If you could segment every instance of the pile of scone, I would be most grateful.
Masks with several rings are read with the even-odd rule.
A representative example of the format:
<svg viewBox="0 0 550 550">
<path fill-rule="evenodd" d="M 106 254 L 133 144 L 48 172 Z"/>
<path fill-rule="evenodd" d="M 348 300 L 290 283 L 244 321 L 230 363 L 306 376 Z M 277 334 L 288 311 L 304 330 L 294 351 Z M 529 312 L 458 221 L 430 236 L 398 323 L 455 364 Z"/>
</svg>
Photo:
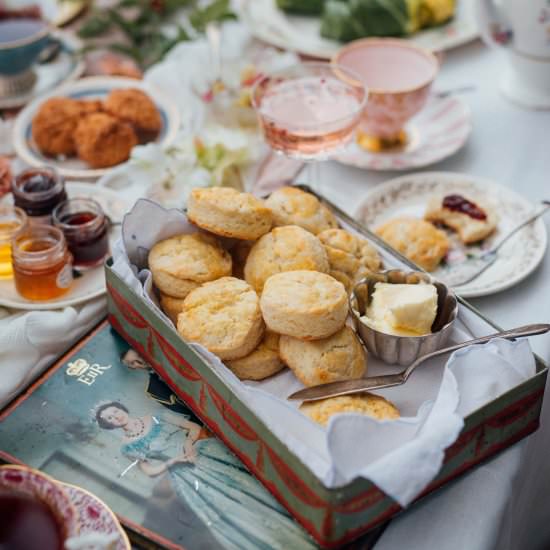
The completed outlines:
<svg viewBox="0 0 550 550">
<path fill-rule="evenodd" d="M 54 157 L 66 157 L 77 156 L 93 168 L 109 167 L 125 161 L 129 158 L 132 148 L 139 143 L 145 143 L 155 140 L 162 127 L 161 115 L 152 99 L 140 89 L 113 89 L 104 101 L 96 100 L 75 99 L 70 97 L 53 97 L 43 102 L 32 121 L 32 137 L 37 147 L 43 154 Z"/>
<path fill-rule="evenodd" d="M 312 195 L 292 187 L 284 187 L 276 191 L 265 201 L 230 188 L 193 189 L 188 202 L 187 218 L 199 229 L 196 233 L 178 235 L 156 243 L 149 253 L 149 265 L 163 310 L 176 326 L 178 332 L 186 341 L 199 343 L 216 355 L 241 379 L 263 380 L 288 366 L 302 383 L 307 386 L 363 377 L 367 366 L 366 354 L 354 331 L 345 324 L 348 314 L 348 295 L 355 283 L 371 271 L 378 271 L 382 265 L 378 253 L 367 241 L 339 228 L 333 213 Z M 302 406 L 302 410 L 316 421 L 323 423 L 335 412 L 354 411 L 386 418 L 398 417 L 397 409 L 381 397 L 366 395 L 326 400 Z"/>
</svg>

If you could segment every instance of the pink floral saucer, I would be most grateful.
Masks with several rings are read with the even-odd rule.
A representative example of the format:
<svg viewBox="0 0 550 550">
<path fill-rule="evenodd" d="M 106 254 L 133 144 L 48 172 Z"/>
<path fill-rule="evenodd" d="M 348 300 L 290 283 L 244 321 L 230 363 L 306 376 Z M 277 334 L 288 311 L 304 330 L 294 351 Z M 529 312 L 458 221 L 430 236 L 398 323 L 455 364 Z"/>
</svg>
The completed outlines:
<svg viewBox="0 0 550 550">
<path fill-rule="evenodd" d="M 88 534 L 117 535 L 117 538 L 109 546 L 109 550 L 130 550 L 131 545 L 125 532 L 115 515 L 106 504 L 94 495 L 79 487 L 64 483 L 61 484 L 68 495 L 76 511 L 80 525 L 79 534 L 81 536 Z"/>
<path fill-rule="evenodd" d="M 466 142 L 471 131 L 471 122 L 470 111 L 466 103 L 459 97 L 450 97 L 440 98 L 433 94 L 421 112 L 412 119 L 405 127 L 409 139 L 407 144 L 399 150 L 376 153 L 365 150 L 356 143 L 352 144 L 343 151 L 337 154 L 332 158 L 340 163 L 365 169 L 381 171 L 403 171 L 430 165 L 450 156 L 459 150 Z"/>
</svg>

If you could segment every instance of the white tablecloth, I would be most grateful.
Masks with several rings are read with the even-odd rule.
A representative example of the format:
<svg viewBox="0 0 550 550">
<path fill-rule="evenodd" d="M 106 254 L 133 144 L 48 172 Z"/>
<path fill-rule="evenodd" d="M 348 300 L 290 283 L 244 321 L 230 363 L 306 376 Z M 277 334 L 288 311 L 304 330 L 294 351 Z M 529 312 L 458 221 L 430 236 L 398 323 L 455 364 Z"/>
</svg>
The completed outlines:
<svg viewBox="0 0 550 550">
<path fill-rule="evenodd" d="M 547 393 L 541 428 L 532 436 L 417 505 L 391 523 L 376 545 L 375 550 L 525 550 L 550 548 L 550 462 L 547 457 L 550 446 L 550 397 Z M 550 198 L 550 112 L 527 111 L 513 105 L 500 95 L 498 87 L 504 61 L 499 53 L 488 49 L 478 41 L 447 54 L 435 87 L 442 90 L 474 84 L 478 89 L 463 96 L 473 111 L 473 132 L 467 146 L 452 157 L 426 169 L 462 172 L 488 178 L 514 189 L 533 201 Z M 505 329 L 532 322 L 550 322 L 550 256 L 548 253 L 538 270 L 524 281 L 510 290 L 470 301 Z M 395 176 L 391 173 L 373 173 L 329 163 L 321 169 L 320 191 L 344 209 L 353 212 L 364 193 L 378 184 Z M 545 361 L 550 361 L 550 337 L 532 338 L 532 345 Z M 544 221 L 550 231 L 550 215 Z"/>
<path fill-rule="evenodd" d="M 491 550 L 541 549 L 550 547 L 550 514 L 547 503 L 550 493 L 550 464 L 546 452 L 550 447 L 550 406 L 547 398 L 541 427 L 537 433 L 424 501 L 391 523 L 377 544 L 376 550 L 406 549 L 411 550 Z M 498 94 L 498 80 L 502 70 L 500 57 L 477 42 L 448 54 L 436 87 L 446 89 L 475 83 L 477 90 L 464 96 L 473 111 L 474 131 L 466 147 L 453 157 L 428 169 L 463 172 L 486 177 L 516 189 L 532 200 L 550 197 L 550 186 L 547 182 L 550 165 L 549 146 L 550 112 L 525 111 L 512 105 Z M 489 297 L 473 300 L 475 305 L 504 327 L 550 320 L 550 255 L 547 255 L 541 267 L 525 281 L 508 291 Z M 366 191 L 395 174 L 366 172 L 327 162 L 321 169 L 320 191 L 351 213 Z M 39 347 L 40 365 L 51 358 L 49 342 L 41 338 L 32 342 L 2 342 L 0 349 L 0 376 L 6 376 L 28 352 L 27 346 Z M 75 330 L 63 336 L 66 346 L 94 323 L 78 309 L 64 313 L 75 317 Z M 537 352 L 546 360 L 550 360 L 550 338 L 532 339 Z M 0 314 L 0 339 L 8 323 L 17 323 L 17 317 L 10 316 L 2 320 Z M 103 310 L 103 301 L 99 300 L 88 309 Z M 6 401 L 7 395 L 0 395 L 0 408 Z M 546 224 L 550 230 L 550 220 L 546 219 Z"/>
</svg>

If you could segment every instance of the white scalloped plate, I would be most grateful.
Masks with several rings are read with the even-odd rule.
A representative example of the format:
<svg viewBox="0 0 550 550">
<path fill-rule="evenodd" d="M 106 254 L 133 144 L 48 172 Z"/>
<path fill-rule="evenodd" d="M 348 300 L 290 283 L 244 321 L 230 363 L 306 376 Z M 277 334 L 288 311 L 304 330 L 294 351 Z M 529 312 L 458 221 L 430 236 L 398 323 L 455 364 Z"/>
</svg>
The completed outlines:
<svg viewBox="0 0 550 550">
<path fill-rule="evenodd" d="M 434 194 L 464 194 L 472 198 L 478 197 L 493 207 L 499 216 L 498 226 L 494 234 L 477 245 L 464 247 L 451 235 L 451 249 L 447 257 L 448 262 L 431 273 L 434 277 L 443 279 L 448 270 L 458 270 L 468 253 L 476 254 L 483 250 L 489 249 L 511 230 L 524 221 L 537 210 L 537 206 L 512 190 L 489 180 L 465 174 L 446 172 L 420 172 L 396 178 L 379 185 L 365 196 L 354 217 L 373 230 L 390 219 L 404 215 L 422 217 L 429 198 Z M 489 295 L 505 290 L 517 284 L 533 272 L 543 259 L 547 245 L 547 234 L 544 222 L 540 219 L 519 232 L 505 244 L 499 252 L 497 261 L 476 279 L 466 285 L 455 287 L 457 294 L 467 298 Z"/>
<path fill-rule="evenodd" d="M 303 55 L 324 59 L 329 59 L 342 47 L 341 43 L 320 37 L 320 21 L 318 17 L 306 17 L 289 15 L 278 9 L 275 0 L 243 0 L 240 12 L 241 18 L 255 37 L 281 49 L 294 51 Z M 441 26 L 416 33 L 408 39 L 421 46 L 436 51 L 448 50 L 465 44 L 477 38 L 479 34 L 474 11 L 475 0 L 457 0 L 457 6 L 455 16 L 450 22 Z"/>
</svg>

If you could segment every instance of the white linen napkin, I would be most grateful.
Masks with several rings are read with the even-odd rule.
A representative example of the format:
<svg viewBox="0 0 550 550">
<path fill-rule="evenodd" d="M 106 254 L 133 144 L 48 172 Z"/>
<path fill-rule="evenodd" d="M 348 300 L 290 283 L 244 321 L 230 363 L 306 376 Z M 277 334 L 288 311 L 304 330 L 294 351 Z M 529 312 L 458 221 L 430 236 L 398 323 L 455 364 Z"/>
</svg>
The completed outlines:
<svg viewBox="0 0 550 550">
<path fill-rule="evenodd" d="M 4 310 L 4 317 L 0 319 L 0 409 L 4 406 L 38 376 L 51 363 L 100 321 L 106 313 L 106 297 L 101 297 L 90 301 L 81 306 L 49 311 L 19 312 Z"/>
<path fill-rule="evenodd" d="M 404 507 L 421 493 L 440 470 L 446 448 L 454 442 L 462 429 L 464 416 L 531 376 L 536 368 L 528 341 L 509 342 L 497 339 L 483 346 L 477 346 L 455 352 L 448 361 L 444 358 L 430 360 L 415 372 L 406 385 L 377 392 L 394 402 L 402 412 L 402 418 L 392 421 L 382 421 L 355 414 L 345 414 L 332 418 L 327 430 L 312 422 L 297 409 L 297 404 L 286 400 L 287 396 L 302 386 L 289 370 L 262 382 L 243 383 L 215 356 L 198 344 L 192 344 L 237 396 L 249 406 L 257 415 L 318 477 L 328 487 L 339 487 L 360 476 L 369 479 Z M 123 221 L 123 242 L 119 242 L 114 251 L 114 269 L 159 315 L 170 327 L 175 328 L 159 309 L 152 287 L 152 278 L 146 263 L 148 250 L 158 240 L 180 233 L 195 231 L 181 211 L 165 209 L 151 201 L 139 200 Z M 467 310 L 461 310 L 451 340 L 460 341 L 494 331 Z M 370 356 L 369 361 L 370 375 L 396 371 Z M 390 257 L 384 256 L 386 265 L 398 265 Z"/>
</svg>

